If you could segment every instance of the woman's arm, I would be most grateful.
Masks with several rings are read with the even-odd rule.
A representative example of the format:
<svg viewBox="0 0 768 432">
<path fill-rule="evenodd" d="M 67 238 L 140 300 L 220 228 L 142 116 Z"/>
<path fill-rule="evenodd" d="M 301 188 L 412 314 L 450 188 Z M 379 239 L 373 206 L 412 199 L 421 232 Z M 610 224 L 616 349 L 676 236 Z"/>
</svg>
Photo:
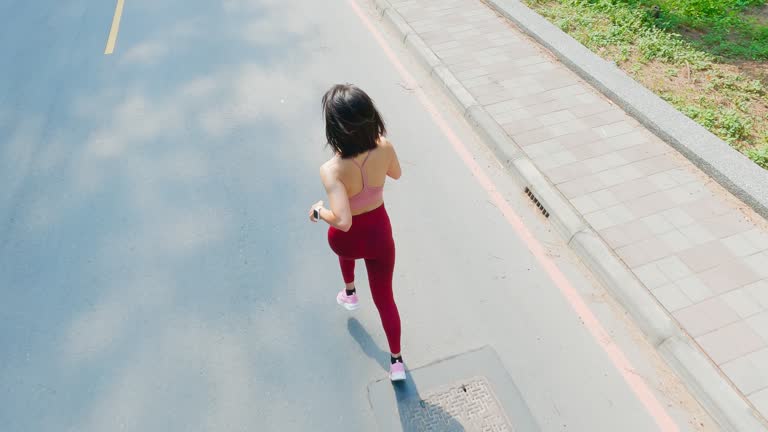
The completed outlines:
<svg viewBox="0 0 768 432">
<path fill-rule="evenodd" d="M 390 164 L 387 171 L 387 175 L 391 178 L 398 180 L 401 176 L 402 172 L 398 157 L 395 150 L 393 144 L 383 137 L 382 142 L 383 146 L 387 148 L 390 153 L 391 151 L 391 159 Z"/>
<path fill-rule="evenodd" d="M 347 193 L 345 186 L 329 168 L 323 166 L 320 173 L 322 181 L 327 193 L 329 201 L 329 208 L 322 208 L 322 202 L 319 203 L 319 217 L 332 226 L 342 231 L 349 231 L 352 225 L 352 216 Z"/>
</svg>

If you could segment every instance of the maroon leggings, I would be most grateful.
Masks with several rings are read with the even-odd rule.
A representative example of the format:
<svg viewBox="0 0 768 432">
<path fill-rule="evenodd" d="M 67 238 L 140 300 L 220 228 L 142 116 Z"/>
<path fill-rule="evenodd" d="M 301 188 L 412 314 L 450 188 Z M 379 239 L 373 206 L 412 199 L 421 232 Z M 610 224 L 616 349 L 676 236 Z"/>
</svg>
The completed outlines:
<svg viewBox="0 0 768 432">
<path fill-rule="evenodd" d="M 395 249 L 389 217 L 383 205 L 373 210 L 353 217 L 352 226 L 348 232 L 344 232 L 333 227 L 329 227 L 328 238 L 330 247 L 339 257 L 342 274 L 345 283 L 353 283 L 354 279 L 355 260 L 364 258 L 368 275 L 371 294 L 375 305 L 378 309 L 391 353 L 400 353 L 401 324 L 397 307 L 394 300 L 392 285 L 395 260 Z"/>
</svg>

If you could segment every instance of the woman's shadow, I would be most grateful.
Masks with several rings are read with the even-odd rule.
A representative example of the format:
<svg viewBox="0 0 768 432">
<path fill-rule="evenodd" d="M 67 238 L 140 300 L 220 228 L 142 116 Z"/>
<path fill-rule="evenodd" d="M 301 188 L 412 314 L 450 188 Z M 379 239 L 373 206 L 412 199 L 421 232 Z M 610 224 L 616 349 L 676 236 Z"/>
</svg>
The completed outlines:
<svg viewBox="0 0 768 432">
<path fill-rule="evenodd" d="M 442 408 L 423 400 L 419 394 L 417 387 L 410 372 L 407 372 L 407 380 L 393 383 L 402 432 L 465 432 L 465 428 L 452 416 Z M 379 348 L 365 329 L 356 318 L 348 318 L 348 331 L 368 357 L 376 361 L 383 369 L 388 371 L 390 366 L 387 360 L 390 353 Z"/>
</svg>

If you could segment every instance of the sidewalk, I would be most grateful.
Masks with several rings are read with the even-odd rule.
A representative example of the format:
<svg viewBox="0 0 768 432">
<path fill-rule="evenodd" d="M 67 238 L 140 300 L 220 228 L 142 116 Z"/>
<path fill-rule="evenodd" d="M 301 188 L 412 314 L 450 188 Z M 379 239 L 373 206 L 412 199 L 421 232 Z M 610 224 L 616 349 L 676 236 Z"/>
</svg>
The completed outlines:
<svg viewBox="0 0 768 432">
<path fill-rule="evenodd" d="M 764 220 L 675 151 L 574 74 L 479 0 L 388 0 L 396 10 L 463 85 L 549 179 L 658 300 L 764 417 L 768 417 L 768 227 Z"/>
</svg>

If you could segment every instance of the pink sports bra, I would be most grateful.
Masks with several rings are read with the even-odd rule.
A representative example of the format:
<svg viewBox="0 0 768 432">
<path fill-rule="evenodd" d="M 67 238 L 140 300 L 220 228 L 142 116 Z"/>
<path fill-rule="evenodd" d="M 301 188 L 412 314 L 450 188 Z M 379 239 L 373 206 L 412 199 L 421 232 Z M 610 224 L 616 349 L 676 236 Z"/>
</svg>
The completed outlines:
<svg viewBox="0 0 768 432">
<path fill-rule="evenodd" d="M 361 191 L 353 196 L 349 197 L 350 210 L 354 213 L 360 210 L 371 206 L 383 200 L 383 186 L 369 186 L 367 176 L 364 167 L 371 153 L 370 150 L 361 165 L 356 160 L 352 159 L 356 166 L 357 165 L 360 170 L 362 178 L 363 187 Z"/>
</svg>

